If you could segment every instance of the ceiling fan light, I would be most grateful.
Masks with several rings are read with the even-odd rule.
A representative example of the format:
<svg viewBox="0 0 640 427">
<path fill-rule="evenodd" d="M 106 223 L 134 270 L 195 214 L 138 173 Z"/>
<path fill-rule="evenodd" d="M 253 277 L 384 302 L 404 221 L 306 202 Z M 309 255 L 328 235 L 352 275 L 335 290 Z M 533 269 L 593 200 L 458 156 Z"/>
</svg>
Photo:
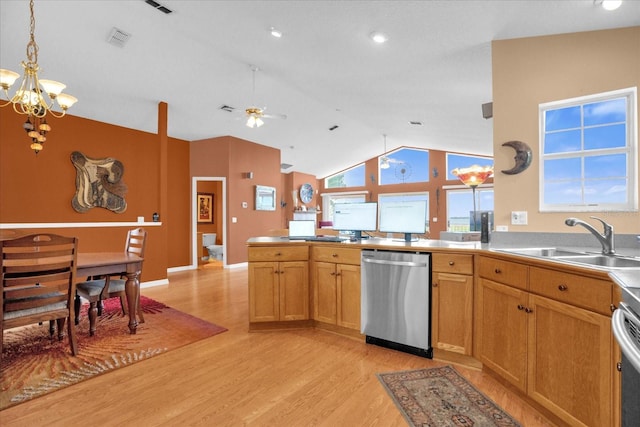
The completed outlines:
<svg viewBox="0 0 640 427">
<path fill-rule="evenodd" d="M 598 2 L 597 0 L 596 4 L 601 4 L 602 8 L 603 8 L 608 11 L 612 11 L 618 9 L 621 5 L 622 4 L 622 0 L 601 0 Z"/>
<path fill-rule="evenodd" d="M 375 42 L 379 44 L 381 44 L 387 42 L 389 38 L 385 33 L 379 32 L 375 31 L 377 32 L 373 32 L 370 34 L 370 38 Z"/>
<path fill-rule="evenodd" d="M 256 118 L 255 121 L 256 127 L 261 127 L 264 123 L 260 118 Z"/>
<path fill-rule="evenodd" d="M 380 169 L 388 169 L 390 168 L 389 159 L 385 157 L 386 158 L 382 158 L 380 164 Z"/>
<path fill-rule="evenodd" d="M 270 29 L 270 33 L 273 37 L 280 38 L 282 37 L 283 33 L 274 27 L 271 27 Z"/>
<path fill-rule="evenodd" d="M 256 125 L 256 120 L 254 116 L 252 114 L 250 117 L 249 115 L 247 122 L 246 121 L 246 126 L 252 128 Z"/>
</svg>

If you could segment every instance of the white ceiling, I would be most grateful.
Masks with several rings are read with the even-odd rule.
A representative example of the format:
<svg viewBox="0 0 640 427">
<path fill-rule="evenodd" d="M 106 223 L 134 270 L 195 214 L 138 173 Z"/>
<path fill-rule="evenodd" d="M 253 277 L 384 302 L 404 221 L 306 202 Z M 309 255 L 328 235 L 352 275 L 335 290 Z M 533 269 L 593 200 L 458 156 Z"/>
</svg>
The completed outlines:
<svg viewBox="0 0 640 427">
<path fill-rule="evenodd" d="M 158 2 L 174 11 L 167 15 L 138 0 L 35 1 L 36 33 L 42 77 L 65 82 L 69 93 L 80 98 L 70 114 L 149 132 L 156 132 L 158 101 L 169 103 L 169 136 L 189 141 L 231 135 L 282 150 L 282 162 L 294 165 L 284 172 L 297 171 L 323 177 L 383 153 L 383 134 L 387 134 L 387 151 L 402 145 L 492 155 L 492 120 L 482 118 L 481 104 L 491 101 L 491 40 L 635 26 L 640 24 L 640 1 L 626 0 L 618 11 L 606 12 L 591 0 L 493 1 L 240 1 L 164 0 Z M 29 35 L 28 0 L 0 0 L 0 67 L 20 72 Z M 287 120 L 270 119 L 260 128 L 248 129 L 239 116 L 219 109 L 224 104 L 243 110 L 255 103 L 269 112 L 287 114 Z M 113 26 L 132 35 L 124 48 L 106 42 Z M 384 45 L 375 45 L 368 37 L 373 30 L 386 32 L 391 39 Z M 273 26 L 285 33 L 281 39 L 272 38 L 268 30 Z M 259 67 L 253 95 L 251 63 Z M 411 126 L 408 121 L 421 121 L 423 126 Z M 55 122 L 49 140 L 55 141 Z"/>
</svg>

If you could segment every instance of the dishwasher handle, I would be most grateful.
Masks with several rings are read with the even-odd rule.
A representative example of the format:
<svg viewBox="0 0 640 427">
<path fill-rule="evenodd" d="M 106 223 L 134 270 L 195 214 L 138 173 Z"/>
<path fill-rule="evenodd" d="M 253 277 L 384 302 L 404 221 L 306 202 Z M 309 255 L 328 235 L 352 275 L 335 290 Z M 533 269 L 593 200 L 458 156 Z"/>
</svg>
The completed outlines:
<svg viewBox="0 0 640 427">
<path fill-rule="evenodd" d="M 428 267 L 427 263 L 414 262 L 408 261 L 397 261 L 385 260 L 366 258 L 362 258 L 362 262 L 367 263 L 385 265 L 390 265 L 410 267 Z"/>
<path fill-rule="evenodd" d="M 640 319 L 632 313 L 625 303 L 620 303 L 620 307 L 614 311 L 612 318 L 612 330 L 621 350 L 635 369 L 640 373 L 640 351 L 629 336 L 629 334 L 625 326 L 625 320 L 627 317 L 636 324 L 640 326 Z"/>
</svg>

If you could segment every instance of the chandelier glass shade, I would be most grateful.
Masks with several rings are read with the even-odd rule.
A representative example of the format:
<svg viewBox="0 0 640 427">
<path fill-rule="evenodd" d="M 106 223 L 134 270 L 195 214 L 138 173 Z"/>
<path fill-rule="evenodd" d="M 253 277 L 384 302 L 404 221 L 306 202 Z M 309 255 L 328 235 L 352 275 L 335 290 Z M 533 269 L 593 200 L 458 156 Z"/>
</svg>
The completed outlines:
<svg viewBox="0 0 640 427">
<path fill-rule="evenodd" d="M 31 148 L 37 153 L 43 148 L 43 144 L 46 140 L 46 133 L 51 130 L 51 126 L 47 123 L 45 118 L 48 113 L 57 118 L 63 117 L 68 109 L 76 102 L 77 98 L 62 92 L 66 87 L 63 83 L 39 78 L 38 73 L 40 69 L 38 62 L 38 46 L 35 41 L 35 30 L 34 1 L 30 0 L 30 39 L 26 48 L 27 60 L 21 62 L 24 72 L 23 79 L 15 93 L 10 95 L 9 90 L 20 76 L 19 74 L 10 70 L 0 69 L 0 87 L 4 96 L 0 101 L 0 107 L 11 105 L 16 113 L 28 116 L 23 126 L 28 136 L 32 141 Z M 58 112 L 53 110 L 56 103 L 62 111 Z"/>
<path fill-rule="evenodd" d="M 263 114 L 261 109 L 253 107 L 246 109 L 246 113 L 248 117 L 245 125 L 251 128 L 256 127 L 261 127 L 264 123 L 261 118 Z"/>
</svg>

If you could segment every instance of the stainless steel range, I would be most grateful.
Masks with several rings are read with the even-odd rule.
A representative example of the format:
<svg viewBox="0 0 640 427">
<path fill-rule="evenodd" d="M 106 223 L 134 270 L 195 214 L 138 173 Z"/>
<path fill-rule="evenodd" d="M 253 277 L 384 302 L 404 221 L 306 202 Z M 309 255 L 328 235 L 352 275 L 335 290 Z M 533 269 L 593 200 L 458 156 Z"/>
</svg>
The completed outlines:
<svg viewBox="0 0 640 427">
<path fill-rule="evenodd" d="M 622 380 L 622 427 L 635 427 L 640 426 L 640 407 L 638 399 L 640 395 L 640 288 L 621 287 L 623 300 L 613 314 L 612 321 L 612 330 L 622 352 L 622 362 L 621 366 Z"/>
</svg>

